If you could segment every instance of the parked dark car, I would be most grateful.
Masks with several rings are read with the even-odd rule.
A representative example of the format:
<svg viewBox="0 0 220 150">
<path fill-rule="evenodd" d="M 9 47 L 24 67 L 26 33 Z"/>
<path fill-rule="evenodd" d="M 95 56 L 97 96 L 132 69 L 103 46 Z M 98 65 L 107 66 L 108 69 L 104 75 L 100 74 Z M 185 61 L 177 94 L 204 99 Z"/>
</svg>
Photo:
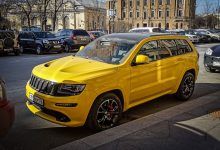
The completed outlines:
<svg viewBox="0 0 220 150">
<path fill-rule="evenodd" d="M 84 30 L 80 29 L 63 29 L 59 31 L 56 35 L 59 39 L 63 41 L 63 44 L 65 48 L 64 48 L 66 52 L 68 52 L 73 49 L 78 49 L 81 47 L 79 46 L 84 46 L 88 44 L 89 42 L 90 44 L 91 39 L 89 34 Z"/>
<path fill-rule="evenodd" d="M 5 84 L 4 82 L 0 77 L 0 138 L 6 135 L 6 134 L 11 127 L 14 121 L 15 112 L 14 110 L 14 106 L 7 100 Z"/>
<path fill-rule="evenodd" d="M 8 31 L 0 30 L 0 53 L 14 53 L 15 55 L 19 55 L 20 53 L 20 51 L 18 47 L 14 32 L 12 31 Z"/>
<path fill-rule="evenodd" d="M 39 55 L 44 53 L 45 52 L 56 52 L 60 53 L 63 51 L 63 47 L 62 43 L 55 35 L 50 32 L 21 32 L 18 37 L 18 43 L 20 47 L 20 51 L 23 52 L 29 50 L 34 51 Z"/>
<path fill-rule="evenodd" d="M 100 37 L 106 34 L 100 31 L 87 31 L 90 33 L 95 37 L 95 39 Z"/>
<path fill-rule="evenodd" d="M 216 70 L 220 70 L 220 45 L 216 45 L 218 46 L 214 46 L 208 49 L 204 55 L 204 66 L 206 70 L 206 71 L 211 72 L 215 72 Z"/>
</svg>

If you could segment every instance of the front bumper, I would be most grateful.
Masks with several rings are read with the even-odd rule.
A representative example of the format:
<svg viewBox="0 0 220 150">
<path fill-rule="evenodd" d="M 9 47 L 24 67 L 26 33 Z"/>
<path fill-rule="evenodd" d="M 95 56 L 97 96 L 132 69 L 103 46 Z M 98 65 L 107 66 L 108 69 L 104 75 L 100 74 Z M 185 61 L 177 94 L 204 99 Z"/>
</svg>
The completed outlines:
<svg viewBox="0 0 220 150">
<path fill-rule="evenodd" d="M 211 69 L 215 69 L 219 70 L 220 68 L 220 57 L 218 57 L 207 55 L 205 53 L 204 58 L 204 65 L 211 68 Z"/>
<path fill-rule="evenodd" d="M 33 95 L 41 99 L 43 99 L 45 105 L 41 106 L 40 106 L 34 103 L 31 103 L 29 99 L 26 103 L 26 104 L 29 110 L 36 115 L 51 122 L 62 125 L 72 127 L 83 126 L 85 123 L 89 112 L 93 101 L 92 102 L 93 97 L 90 95 L 88 95 L 86 91 L 83 91 L 80 95 L 65 97 L 59 97 L 47 95 L 38 92 L 30 87 L 28 82 L 26 86 L 26 96 L 28 100 L 30 95 Z M 73 106 L 75 107 L 71 107 L 57 106 L 57 104 L 74 104 L 72 103 L 77 104 Z"/>
</svg>

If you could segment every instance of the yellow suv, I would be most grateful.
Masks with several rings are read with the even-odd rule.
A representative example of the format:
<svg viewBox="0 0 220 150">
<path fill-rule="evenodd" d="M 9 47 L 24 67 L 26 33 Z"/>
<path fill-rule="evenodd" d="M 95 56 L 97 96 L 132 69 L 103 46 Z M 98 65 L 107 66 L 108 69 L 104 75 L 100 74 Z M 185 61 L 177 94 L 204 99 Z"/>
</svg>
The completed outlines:
<svg viewBox="0 0 220 150">
<path fill-rule="evenodd" d="M 28 99 L 26 104 L 31 112 L 45 119 L 58 124 L 74 127 L 86 124 L 92 129 L 101 130 L 107 129 L 116 125 L 121 116 L 122 112 L 130 108 L 166 94 L 173 94 L 182 100 L 186 100 L 190 98 L 194 90 L 195 81 L 197 77 L 199 68 L 198 63 L 198 54 L 195 48 L 188 38 L 184 36 L 161 34 L 121 33 L 123 34 L 112 34 L 103 36 L 97 39 L 78 52 L 75 56 L 70 56 L 51 61 L 37 66 L 33 69 L 31 77 L 26 86 L 26 95 Z"/>
</svg>

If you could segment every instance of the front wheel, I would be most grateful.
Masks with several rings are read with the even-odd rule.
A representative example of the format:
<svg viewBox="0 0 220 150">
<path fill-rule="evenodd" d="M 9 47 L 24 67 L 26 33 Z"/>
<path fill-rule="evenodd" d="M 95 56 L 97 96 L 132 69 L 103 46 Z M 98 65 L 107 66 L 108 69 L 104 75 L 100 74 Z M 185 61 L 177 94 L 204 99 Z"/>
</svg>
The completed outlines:
<svg viewBox="0 0 220 150">
<path fill-rule="evenodd" d="M 37 45 L 36 50 L 36 52 L 39 56 L 40 55 L 43 53 L 42 48 L 42 46 L 41 45 Z"/>
<path fill-rule="evenodd" d="M 204 66 L 206 71 L 209 72 L 213 73 L 214 71 L 215 73 L 215 69 L 213 69 L 205 65 L 206 66 Z"/>
<path fill-rule="evenodd" d="M 178 99 L 183 100 L 188 100 L 192 95 L 194 90 L 195 82 L 195 77 L 192 73 L 188 72 L 184 75 L 184 76 L 178 89 L 177 93 L 175 95 Z"/>
<path fill-rule="evenodd" d="M 91 109 L 87 120 L 87 124 L 89 127 L 89 128 L 97 130 L 103 130 L 108 129 L 116 125 L 118 122 L 121 116 L 122 112 L 122 105 L 120 100 L 118 96 L 112 93 L 108 93 L 103 95 L 102 95 L 96 99 Z"/>
</svg>

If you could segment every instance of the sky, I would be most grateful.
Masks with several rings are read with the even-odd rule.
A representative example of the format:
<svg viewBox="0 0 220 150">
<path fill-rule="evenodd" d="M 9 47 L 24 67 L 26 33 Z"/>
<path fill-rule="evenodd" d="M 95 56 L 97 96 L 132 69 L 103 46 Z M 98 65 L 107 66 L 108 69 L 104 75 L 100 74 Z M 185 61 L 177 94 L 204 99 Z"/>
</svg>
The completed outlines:
<svg viewBox="0 0 220 150">
<path fill-rule="evenodd" d="M 212 7 L 215 8 L 218 6 L 218 1 L 219 1 L 219 6 L 220 4 L 220 0 L 201 0 L 196 0 L 197 9 L 196 10 L 196 14 L 200 14 L 204 13 L 204 9 L 205 1 L 207 1 L 212 4 Z"/>
</svg>

